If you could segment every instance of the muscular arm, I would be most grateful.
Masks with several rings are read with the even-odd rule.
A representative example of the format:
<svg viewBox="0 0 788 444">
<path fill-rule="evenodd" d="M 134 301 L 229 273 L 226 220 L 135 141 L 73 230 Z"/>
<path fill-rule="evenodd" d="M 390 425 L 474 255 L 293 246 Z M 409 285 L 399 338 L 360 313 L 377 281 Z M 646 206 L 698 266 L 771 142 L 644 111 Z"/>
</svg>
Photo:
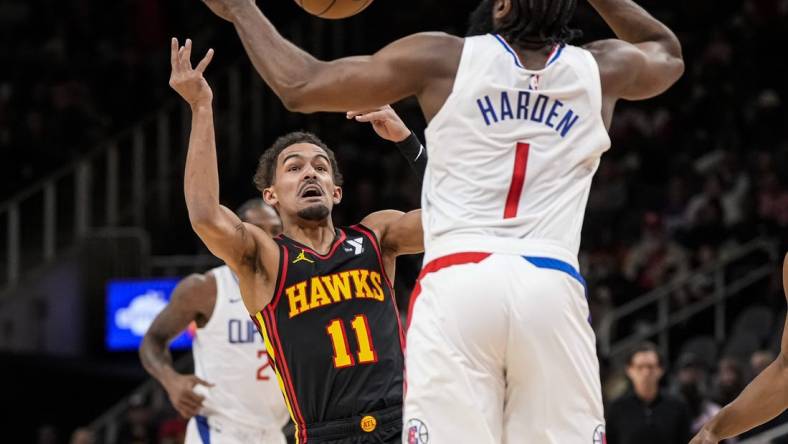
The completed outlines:
<svg viewBox="0 0 788 444">
<path fill-rule="evenodd" d="M 248 224 L 244 224 L 234 213 L 219 203 L 219 183 L 212 108 L 210 104 L 199 104 L 192 108 L 192 124 L 184 178 L 184 190 L 189 217 L 192 227 L 212 253 L 236 269 L 246 261 L 254 260 L 257 252 L 257 245 L 251 231 L 262 231 Z"/>
<path fill-rule="evenodd" d="M 215 303 L 216 291 L 215 279 L 210 275 L 194 275 L 184 278 L 174 289 L 169 303 L 157 316 L 144 336 L 139 351 L 139 355 L 144 368 L 152 376 L 160 382 L 167 392 L 175 408 L 186 418 L 198 413 L 203 398 L 191 390 L 198 383 L 206 385 L 209 384 L 192 375 L 182 375 L 176 372 L 173 366 L 168 344 L 193 321 L 207 322 L 211 315 Z"/>
<path fill-rule="evenodd" d="M 421 217 L 421 210 L 415 210 L 405 213 L 395 210 L 383 210 L 369 215 L 361 223 L 374 230 L 380 242 L 383 255 L 394 257 L 407 254 L 417 254 L 423 252 L 423 233 Z"/>
<path fill-rule="evenodd" d="M 191 322 L 200 320 L 205 323 L 210 317 L 215 303 L 216 285 L 215 280 L 212 276 L 195 274 L 183 279 L 174 289 L 168 304 L 157 316 L 144 336 L 139 351 L 142 364 L 148 373 L 164 385 L 176 373 L 172 366 L 172 359 L 167 345 L 179 334 L 186 329 Z"/>
<path fill-rule="evenodd" d="M 190 105 L 192 113 L 192 123 L 184 177 L 184 192 L 190 221 L 194 230 L 214 255 L 221 259 L 236 272 L 242 282 L 242 288 L 251 283 L 259 271 L 271 270 L 278 261 L 278 249 L 272 238 L 261 229 L 251 224 L 244 223 L 231 211 L 219 203 L 219 183 L 212 103 L 213 94 L 203 75 L 212 55 L 211 50 L 196 68 L 192 68 L 190 59 L 191 41 L 187 40 L 184 48 L 179 48 L 177 40 L 173 39 L 171 51 L 172 74 L 170 84 Z M 258 291 L 245 292 L 244 302 L 246 306 L 258 310 L 269 301 Z"/>
<path fill-rule="evenodd" d="M 666 90 L 680 78 L 684 70 L 684 65 L 680 42 L 673 32 L 632 0 L 588 0 L 619 38 L 591 43 L 587 47 L 594 55 L 599 65 L 602 82 L 603 93 L 608 100 L 620 99 L 639 100 L 650 98 L 660 94 Z"/>
<path fill-rule="evenodd" d="M 413 35 L 394 42 L 371 56 L 350 57 L 331 61 L 320 61 L 283 38 L 253 2 L 235 1 L 223 14 L 232 21 L 249 57 L 260 75 L 291 111 L 306 112 L 327 111 L 342 112 L 352 109 L 367 109 L 379 107 L 413 95 L 418 97 L 429 119 L 438 110 L 449 93 L 462 48 L 462 39 L 442 33 L 426 33 Z M 214 0 L 205 0 L 206 4 L 215 11 L 222 6 Z M 445 54 L 437 59 L 434 54 Z"/>
<path fill-rule="evenodd" d="M 735 400 L 721 410 L 713 419 L 708 422 L 693 440 L 692 444 L 699 444 L 716 443 L 721 440 L 736 436 L 768 421 L 782 413 L 788 406 L 788 319 L 786 319 L 781 346 L 781 352 L 777 359 L 752 381 Z M 788 256 L 786 256 L 783 267 L 783 282 L 785 294 L 788 300 Z"/>
</svg>

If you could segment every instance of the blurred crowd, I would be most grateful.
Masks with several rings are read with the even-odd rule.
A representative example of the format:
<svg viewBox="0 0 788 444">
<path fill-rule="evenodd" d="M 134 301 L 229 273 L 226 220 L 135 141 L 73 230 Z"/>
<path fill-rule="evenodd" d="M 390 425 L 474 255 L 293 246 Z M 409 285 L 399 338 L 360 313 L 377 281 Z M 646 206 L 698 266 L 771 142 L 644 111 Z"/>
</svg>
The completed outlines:
<svg viewBox="0 0 788 444">
<path fill-rule="evenodd" d="M 589 199 L 581 255 L 582 270 L 588 282 L 595 327 L 611 308 L 714 262 L 758 235 L 774 239 L 783 253 L 788 245 L 788 114 L 786 109 L 788 68 L 779 49 L 788 47 L 788 0 L 699 0 L 678 3 L 649 0 L 638 2 L 671 25 L 683 43 L 687 70 L 685 76 L 668 94 L 642 104 L 620 103 L 611 132 L 614 147 L 604 156 Z M 14 68 L 0 71 L 0 148 L 7 158 L 0 165 L 2 198 L 94 148 L 100 141 L 159 106 L 166 96 L 166 60 L 161 48 L 182 4 L 147 0 L 124 1 L 100 6 L 92 0 L 15 2 L 0 0 L 0 66 Z M 691 353 L 663 357 L 644 344 L 623 367 L 610 369 L 604 376 L 610 426 L 616 427 L 620 406 L 657 393 L 678 407 L 668 409 L 681 433 L 691 433 L 720 407 L 734 398 L 747 381 L 775 357 L 765 341 L 748 360 L 723 355 L 712 364 Z M 336 210 L 337 223 L 352 223 L 360 214 L 384 207 L 408 209 L 418 207 L 418 185 L 395 150 L 369 149 L 382 144 L 370 132 L 349 132 L 324 138 L 347 141 L 334 146 L 346 175 L 345 202 Z M 177 442 L 183 426 L 159 394 L 146 400 L 133 400 L 117 431 L 121 443 Z M 685 305 L 711 296 L 711 283 L 701 279 L 674 295 L 673 304 Z M 418 259 L 405 261 L 397 276 L 398 297 L 405 300 L 418 268 Z M 609 35 L 584 3 L 577 14 L 588 39 Z M 41 428 L 38 438 L 40 444 L 64 442 L 50 427 Z M 421 118 L 412 102 L 398 108 L 408 124 Z M 86 444 L 95 439 L 88 430 L 78 429 L 70 442 Z M 778 291 L 771 290 L 765 303 L 775 309 L 785 304 Z M 227 189 L 245 200 L 249 182 L 240 190 Z M 648 443 L 645 432 L 634 442 Z"/>
<path fill-rule="evenodd" d="M 104 2 L 81 0 L 61 2 L 47 0 L 17 1 L 0 0 L 0 66 L 5 67 L 0 73 L 0 149 L 6 157 L 0 165 L 0 198 L 6 198 L 46 175 L 96 148 L 97 144 L 161 104 L 166 85 L 167 60 L 160 43 L 167 40 L 166 16 L 173 16 L 173 5 L 155 0 Z"/>
<path fill-rule="evenodd" d="M 109 428 L 97 431 L 86 427 L 80 427 L 72 431 L 70 436 L 64 436 L 55 427 L 48 425 L 44 425 L 37 430 L 37 444 L 57 444 L 61 443 L 76 444 L 100 444 L 104 443 L 123 444 L 179 444 L 183 442 L 185 435 L 187 422 L 172 408 L 163 389 L 157 385 L 152 391 L 134 394 L 125 400 L 125 409 L 114 424 Z"/>
</svg>

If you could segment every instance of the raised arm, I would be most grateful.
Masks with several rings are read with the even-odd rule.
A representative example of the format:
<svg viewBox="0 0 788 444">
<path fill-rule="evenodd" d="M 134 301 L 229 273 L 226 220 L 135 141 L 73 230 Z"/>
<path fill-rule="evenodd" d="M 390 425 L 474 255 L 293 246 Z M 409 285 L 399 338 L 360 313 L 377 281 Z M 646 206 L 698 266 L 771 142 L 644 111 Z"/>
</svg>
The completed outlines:
<svg viewBox="0 0 788 444">
<path fill-rule="evenodd" d="M 594 55 L 599 65 L 604 96 L 609 100 L 621 99 L 636 100 L 651 98 L 664 92 L 680 78 L 684 71 L 684 65 L 680 42 L 673 32 L 632 0 L 588 0 L 615 33 L 618 39 L 604 40 L 591 43 L 587 47 Z"/>
<path fill-rule="evenodd" d="M 424 251 L 423 240 L 423 232 L 421 214 L 421 209 L 405 213 L 395 210 L 384 210 L 369 214 L 361 223 L 376 232 L 381 246 L 383 255 L 393 257 L 408 254 L 417 254 Z"/>
<path fill-rule="evenodd" d="M 250 224 L 244 223 L 230 210 L 220 205 L 219 196 L 219 184 L 212 104 L 212 91 L 202 74 L 213 56 L 213 50 L 209 50 L 204 59 L 193 69 L 190 61 L 191 41 L 187 39 L 184 46 L 179 49 L 177 39 L 172 39 L 171 57 L 172 69 L 170 84 L 190 105 L 192 113 L 192 123 L 184 177 L 184 191 L 189 217 L 192 227 L 212 253 L 230 266 L 240 276 L 247 270 L 255 270 L 260 256 L 266 253 L 277 254 L 278 250 L 274 242 L 263 230 Z"/>
<path fill-rule="evenodd" d="M 781 346 L 781 352 L 777 359 L 752 381 L 735 400 L 725 407 L 703 427 L 696 437 L 692 440 L 690 444 L 716 444 L 722 440 L 737 436 L 770 420 L 781 414 L 788 406 L 788 317 L 784 328 Z M 783 284 L 786 297 L 788 300 L 788 254 L 783 263 Z"/>
<path fill-rule="evenodd" d="M 144 336 L 139 351 L 141 361 L 146 371 L 161 383 L 165 389 L 174 408 L 185 418 L 198 414 L 204 398 L 193 391 L 196 384 L 210 386 L 211 384 L 191 374 L 180 374 L 174 369 L 168 345 L 173 339 L 186 329 L 192 321 L 205 322 L 210 318 L 215 303 L 216 283 L 212 275 L 199 275 L 195 274 L 183 279 L 174 289 L 169 303 L 157 316 Z"/>
<path fill-rule="evenodd" d="M 383 210 L 368 215 L 361 223 L 374 231 L 380 242 L 384 260 L 387 264 L 389 275 L 393 275 L 392 269 L 395 258 L 400 255 L 409 254 L 415 254 L 423 252 L 423 233 L 421 217 L 421 210 L 416 210 L 405 213 L 395 210 Z M 391 107 L 387 105 L 380 108 L 364 112 L 352 111 L 347 113 L 347 118 L 352 118 L 359 122 L 368 122 L 372 124 L 374 130 L 381 138 L 396 143 L 397 147 L 420 178 L 422 179 L 427 160 L 427 156 L 418 140 Z"/>
<path fill-rule="evenodd" d="M 463 39 L 440 33 L 426 33 L 413 35 L 394 42 L 372 56 L 350 57 L 328 62 L 320 61 L 283 38 L 252 0 L 202 0 L 218 15 L 232 21 L 249 57 L 260 75 L 291 111 L 306 112 L 327 111 L 342 112 L 352 109 L 367 109 L 379 107 L 413 95 L 418 97 L 429 120 L 436 113 L 450 92 L 462 49 Z M 433 57 L 443 53 L 444 57 Z"/>
</svg>

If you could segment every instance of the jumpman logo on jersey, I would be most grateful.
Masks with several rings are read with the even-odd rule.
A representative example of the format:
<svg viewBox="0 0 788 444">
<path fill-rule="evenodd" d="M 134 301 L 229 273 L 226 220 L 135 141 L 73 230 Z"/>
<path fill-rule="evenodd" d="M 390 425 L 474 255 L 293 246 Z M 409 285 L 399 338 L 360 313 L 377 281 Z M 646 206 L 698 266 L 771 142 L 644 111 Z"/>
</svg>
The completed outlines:
<svg viewBox="0 0 788 444">
<path fill-rule="evenodd" d="M 292 263 L 295 264 L 299 262 L 304 261 L 310 263 L 314 263 L 314 261 L 308 258 L 304 250 L 301 250 L 301 251 Z"/>
</svg>

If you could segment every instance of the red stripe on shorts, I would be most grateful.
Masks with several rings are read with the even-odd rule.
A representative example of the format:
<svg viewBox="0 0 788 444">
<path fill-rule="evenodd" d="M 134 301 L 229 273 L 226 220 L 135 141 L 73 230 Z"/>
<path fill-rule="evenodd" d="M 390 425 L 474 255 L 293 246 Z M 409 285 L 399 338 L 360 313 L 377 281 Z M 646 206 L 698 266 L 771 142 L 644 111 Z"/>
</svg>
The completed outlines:
<svg viewBox="0 0 788 444">
<path fill-rule="evenodd" d="M 406 329 L 410 326 L 413 311 L 416 300 L 421 292 L 421 280 L 427 275 L 449 267 L 459 265 L 471 263 L 479 263 L 491 255 L 491 253 L 469 252 L 464 253 L 457 253 L 437 258 L 431 261 L 424 266 L 417 280 L 410 298 L 407 320 Z"/>
</svg>

